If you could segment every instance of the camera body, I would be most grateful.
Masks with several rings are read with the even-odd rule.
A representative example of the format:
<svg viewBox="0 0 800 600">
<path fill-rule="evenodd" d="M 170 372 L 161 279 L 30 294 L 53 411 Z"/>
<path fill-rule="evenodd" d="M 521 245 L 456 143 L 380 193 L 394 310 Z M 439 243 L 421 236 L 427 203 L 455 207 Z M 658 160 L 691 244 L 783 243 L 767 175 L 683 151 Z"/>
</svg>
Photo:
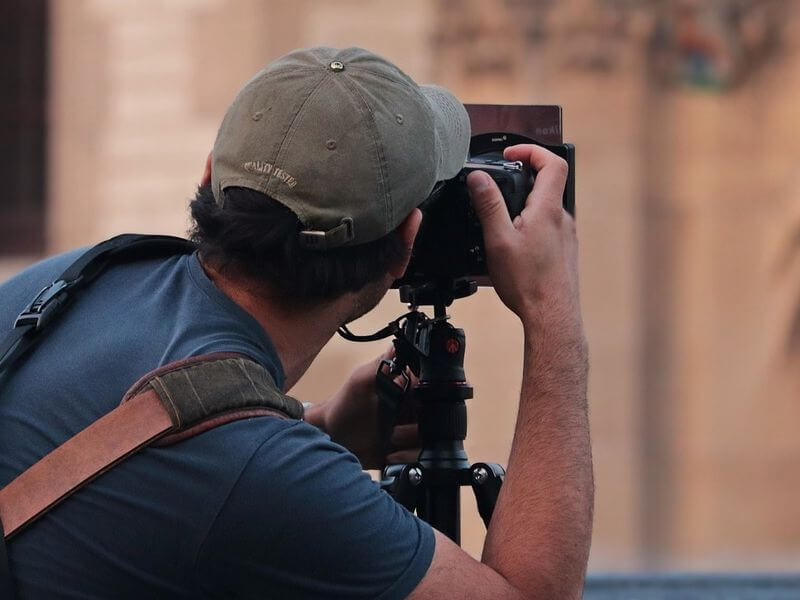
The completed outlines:
<svg viewBox="0 0 800 600">
<path fill-rule="evenodd" d="M 521 135 L 506 133 L 489 133 L 472 137 L 469 159 L 457 176 L 436 186 L 431 194 L 420 206 L 424 216 L 405 275 L 394 283 L 393 287 L 420 286 L 432 283 L 449 285 L 464 278 L 480 285 L 492 285 L 488 276 L 483 235 L 480 222 L 471 204 L 466 181 L 468 174 L 475 170 L 483 170 L 491 176 L 502 193 L 511 218 L 519 215 L 534 184 L 536 174 L 529 166 L 517 161 L 508 161 L 503 158 L 503 148 L 521 143 L 538 143 Z M 574 165 L 574 147 L 570 144 L 538 144 L 564 158 L 569 163 L 569 175 L 563 198 L 563 206 L 570 214 L 575 215 Z"/>
</svg>

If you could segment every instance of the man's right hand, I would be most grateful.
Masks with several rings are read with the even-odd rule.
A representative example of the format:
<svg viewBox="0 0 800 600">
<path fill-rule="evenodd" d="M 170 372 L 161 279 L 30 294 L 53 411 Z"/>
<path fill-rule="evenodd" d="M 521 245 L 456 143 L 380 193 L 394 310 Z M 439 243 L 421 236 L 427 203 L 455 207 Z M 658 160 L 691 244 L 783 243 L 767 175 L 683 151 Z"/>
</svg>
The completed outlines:
<svg viewBox="0 0 800 600">
<path fill-rule="evenodd" d="M 488 174 L 477 171 L 467 177 L 473 204 L 482 224 L 490 277 L 501 300 L 521 318 L 525 332 L 522 383 L 516 427 L 506 477 L 488 530 L 481 563 L 471 558 L 442 534 L 436 531 L 436 548 L 431 567 L 410 598 L 417 600 L 448 597 L 510 599 L 533 598 L 567 600 L 580 599 L 591 537 L 593 497 L 593 479 L 586 397 L 587 353 L 579 305 L 576 231 L 574 220 L 561 207 L 567 172 L 565 161 L 537 145 L 520 145 L 505 149 L 505 159 L 527 162 L 537 171 L 534 187 L 521 214 L 512 221 L 500 191 Z"/>
<path fill-rule="evenodd" d="M 474 208 L 482 224 L 490 277 L 501 300 L 520 317 L 526 329 L 530 327 L 535 331 L 557 323 L 559 327 L 570 327 L 572 333 L 580 333 L 580 320 L 577 259 L 578 255 L 575 221 L 562 207 L 562 199 L 568 172 L 568 165 L 564 160 L 542 147 L 530 144 L 507 147 L 503 156 L 509 160 L 518 160 L 531 165 L 537 172 L 534 186 L 521 213 L 512 222 L 500 191 L 489 175 L 481 171 L 472 172 L 467 179 Z"/>
</svg>

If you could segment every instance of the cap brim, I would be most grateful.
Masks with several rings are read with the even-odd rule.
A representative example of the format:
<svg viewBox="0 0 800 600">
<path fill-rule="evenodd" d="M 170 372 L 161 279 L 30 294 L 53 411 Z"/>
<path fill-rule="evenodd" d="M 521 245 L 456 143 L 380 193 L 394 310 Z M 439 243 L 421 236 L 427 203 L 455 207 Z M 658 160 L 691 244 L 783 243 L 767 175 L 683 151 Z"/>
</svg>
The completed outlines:
<svg viewBox="0 0 800 600">
<path fill-rule="evenodd" d="M 433 85 L 420 85 L 419 89 L 430 105 L 434 117 L 435 127 L 436 148 L 438 160 L 437 167 L 437 181 L 447 180 L 455 176 L 463 167 L 468 156 L 471 131 L 469 117 L 462 103 L 446 89 Z"/>
</svg>

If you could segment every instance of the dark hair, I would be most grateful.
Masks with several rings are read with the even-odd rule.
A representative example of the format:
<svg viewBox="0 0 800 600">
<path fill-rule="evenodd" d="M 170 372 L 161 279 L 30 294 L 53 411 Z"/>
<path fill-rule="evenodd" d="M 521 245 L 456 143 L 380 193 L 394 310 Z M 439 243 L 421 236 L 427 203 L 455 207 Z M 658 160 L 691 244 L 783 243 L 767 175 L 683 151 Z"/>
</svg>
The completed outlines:
<svg viewBox="0 0 800 600">
<path fill-rule="evenodd" d="M 380 239 L 359 245 L 339 247 L 323 251 L 308 249 L 300 244 L 298 233 L 303 226 L 292 211 L 269 196 L 247 188 L 235 187 L 226 188 L 224 209 L 216 203 L 210 184 L 199 187 L 190 207 L 193 223 L 189 237 L 198 244 L 201 256 L 216 267 L 231 270 L 265 286 L 269 291 L 285 300 L 304 303 L 334 299 L 349 291 L 357 291 L 385 274 L 393 262 L 401 259 L 407 251 L 398 232 L 394 231 Z"/>
</svg>

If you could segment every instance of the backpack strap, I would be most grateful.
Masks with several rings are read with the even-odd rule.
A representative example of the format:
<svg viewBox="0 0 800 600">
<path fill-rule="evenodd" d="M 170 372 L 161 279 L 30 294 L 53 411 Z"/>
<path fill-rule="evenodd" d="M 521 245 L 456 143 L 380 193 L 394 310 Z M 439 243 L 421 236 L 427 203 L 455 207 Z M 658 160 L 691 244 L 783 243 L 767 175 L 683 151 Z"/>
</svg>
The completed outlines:
<svg viewBox="0 0 800 600">
<path fill-rule="evenodd" d="M 280 392 L 266 369 L 245 356 L 229 353 L 216 353 L 171 363 L 145 375 L 130 388 L 119 406 L 56 448 L 0 490 L 0 519 L 5 529 L 6 540 L 101 474 L 144 447 L 152 444 L 169 445 L 232 421 L 261 416 L 302 419 L 303 407 L 298 401 Z"/>
<path fill-rule="evenodd" d="M 187 240 L 170 236 L 130 234 L 122 234 L 95 245 L 77 258 L 54 282 L 44 288 L 19 315 L 10 331 L 0 338 L 0 375 L 11 366 L 40 339 L 46 327 L 67 305 L 78 291 L 100 275 L 111 261 L 132 260 L 151 258 L 179 253 L 190 253 L 197 247 Z M 5 542 L 6 532 L 0 517 L 0 598 L 13 598 L 13 583 L 9 567 Z"/>
<path fill-rule="evenodd" d="M 195 251 L 196 246 L 188 240 L 171 236 L 135 234 L 120 234 L 92 247 L 79 256 L 54 282 L 43 289 L 18 316 L 13 327 L 4 337 L 0 338 L 0 374 L 9 367 L 40 339 L 45 328 L 67 305 L 78 291 L 87 285 L 103 272 L 111 261 L 138 260 Z"/>
</svg>

